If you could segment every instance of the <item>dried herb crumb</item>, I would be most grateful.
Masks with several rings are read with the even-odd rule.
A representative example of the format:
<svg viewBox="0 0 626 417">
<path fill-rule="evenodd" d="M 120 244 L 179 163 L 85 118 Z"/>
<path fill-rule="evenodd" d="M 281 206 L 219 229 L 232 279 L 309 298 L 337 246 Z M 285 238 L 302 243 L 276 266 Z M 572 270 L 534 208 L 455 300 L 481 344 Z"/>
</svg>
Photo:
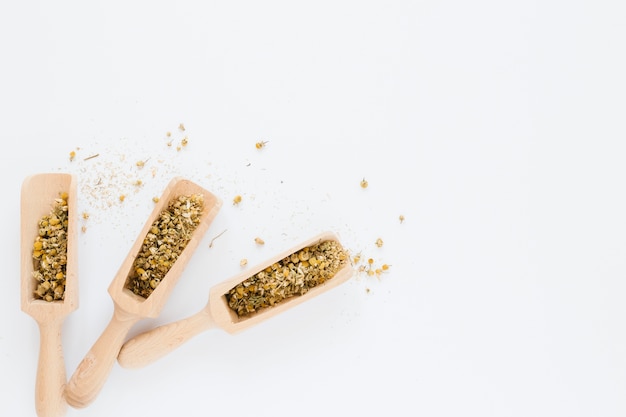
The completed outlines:
<svg viewBox="0 0 626 417">
<path fill-rule="evenodd" d="M 228 229 L 225 229 L 216 236 L 213 238 L 211 240 L 208 247 L 211 248 L 212 248 L 215 241 L 217 239 L 223 235 L 227 230 Z"/>
<path fill-rule="evenodd" d="M 136 294 L 145 298 L 149 297 L 166 275 L 171 267 L 178 258 L 190 240 L 194 231 L 200 223 L 202 213 L 204 206 L 204 198 L 200 193 L 187 196 L 180 196 L 171 200 L 168 205 L 153 223 L 144 239 L 142 247 L 136 257 L 131 271 L 127 280 L 126 287 Z"/>
<path fill-rule="evenodd" d="M 352 257 L 351 260 L 352 266 L 355 267 L 358 273 L 363 273 L 369 276 L 376 276 L 378 279 L 383 274 L 389 271 L 391 265 L 387 264 L 382 264 L 381 266 L 377 266 L 375 260 L 372 258 L 363 259 L 360 253 Z"/>
<path fill-rule="evenodd" d="M 37 282 L 37 287 L 34 292 L 35 298 L 50 302 L 56 300 L 63 300 L 65 291 L 67 256 L 67 234 L 69 221 L 68 210 L 68 194 L 64 192 L 55 200 L 54 205 L 49 215 L 43 216 L 38 223 L 39 228 L 38 235 L 34 241 L 32 254 L 35 264 L 33 275 Z"/>
<path fill-rule="evenodd" d="M 248 278 L 231 289 L 225 296 L 229 306 L 240 318 L 249 315 L 260 309 L 274 306 L 288 298 L 304 294 L 312 288 L 329 280 L 349 261 L 346 253 L 336 241 L 328 240 L 302 249 Z"/>
</svg>

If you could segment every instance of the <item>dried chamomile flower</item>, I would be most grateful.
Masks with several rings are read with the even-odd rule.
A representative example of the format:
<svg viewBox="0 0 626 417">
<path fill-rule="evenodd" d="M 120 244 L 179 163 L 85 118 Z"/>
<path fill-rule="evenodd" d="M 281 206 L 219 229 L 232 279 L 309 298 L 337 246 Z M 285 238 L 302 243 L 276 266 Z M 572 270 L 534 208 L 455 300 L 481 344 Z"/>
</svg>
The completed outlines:
<svg viewBox="0 0 626 417">
<path fill-rule="evenodd" d="M 368 276 L 373 276 L 380 277 L 384 273 L 388 271 L 391 265 L 385 264 L 378 266 L 373 258 L 369 258 L 361 263 L 361 255 L 359 254 L 352 258 L 352 264 L 357 267 L 358 273 L 364 273 Z"/>
<path fill-rule="evenodd" d="M 68 194 L 63 192 L 55 201 L 51 212 L 40 219 L 38 224 L 39 232 L 33 244 L 32 256 L 35 262 L 33 277 L 38 282 L 34 294 L 35 298 L 47 301 L 63 300 L 66 280 L 67 250 L 67 234 L 69 221 L 68 212 Z"/>
<path fill-rule="evenodd" d="M 202 213 L 204 206 L 204 197 L 199 194 L 180 196 L 171 200 L 168 204 L 167 208 L 162 211 L 152 224 L 144 239 L 142 246 L 134 261 L 132 269 L 127 279 L 126 287 L 138 295 L 147 298 L 164 278 L 171 267 L 178 258 L 190 240 L 194 231 L 200 223 Z"/>
<path fill-rule="evenodd" d="M 240 195 L 236 195 L 233 199 L 233 205 L 238 205 L 242 200 L 242 196 Z"/>
<path fill-rule="evenodd" d="M 124 201 L 126 197 L 126 195 L 122 194 L 119 197 L 119 201 L 121 202 L 125 202 Z"/>
<path fill-rule="evenodd" d="M 243 267 L 247 265 L 248 261 L 246 258 L 244 258 L 240 260 L 240 266 Z"/>
<path fill-rule="evenodd" d="M 75 151 L 71 151 L 69 154 L 69 158 L 71 162 L 72 161 L 74 160 L 76 156 L 76 152 Z"/>
<path fill-rule="evenodd" d="M 184 137 L 181 141 L 181 146 L 183 147 L 187 146 L 188 142 L 188 137 Z"/>
<path fill-rule="evenodd" d="M 405 216 L 404 215 L 400 215 L 399 218 L 400 223 L 403 223 L 405 219 Z"/>
<path fill-rule="evenodd" d="M 260 149 L 259 150 L 264 148 L 268 142 L 269 141 L 260 141 L 255 144 L 256 149 Z"/>
<path fill-rule="evenodd" d="M 185 131 L 185 127 L 183 123 L 180 123 L 178 127 L 179 130 L 181 131 Z"/>
<path fill-rule="evenodd" d="M 380 238 L 379 238 L 375 241 L 375 245 L 380 248 L 381 247 L 383 246 L 383 240 Z"/>
<path fill-rule="evenodd" d="M 367 188 L 369 184 L 368 185 L 368 181 L 364 178 L 363 178 L 360 183 L 361 188 L 365 189 L 366 188 Z"/>
<path fill-rule="evenodd" d="M 348 262 L 348 255 L 336 241 L 328 240 L 302 249 L 290 255 L 248 278 L 234 287 L 225 294 L 229 307 L 241 318 L 264 308 L 272 307 L 288 298 L 304 294 L 312 288 L 329 280 Z"/>
<path fill-rule="evenodd" d="M 256 237 L 254 240 L 256 244 L 261 245 L 263 245 L 265 243 L 264 240 L 259 237 Z"/>
<path fill-rule="evenodd" d="M 152 200 L 154 203 L 158 203 L 160 199 L 158 196 L 154 196 L 152 199 Z"/>
</svg>

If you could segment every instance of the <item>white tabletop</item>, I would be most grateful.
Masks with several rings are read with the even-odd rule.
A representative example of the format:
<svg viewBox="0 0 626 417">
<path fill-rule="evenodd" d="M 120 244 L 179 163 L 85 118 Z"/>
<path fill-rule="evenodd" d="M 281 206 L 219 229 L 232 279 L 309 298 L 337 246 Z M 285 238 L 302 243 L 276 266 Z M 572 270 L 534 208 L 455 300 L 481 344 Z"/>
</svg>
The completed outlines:
<svg viewBox="0 0 626 417">
<path fill-rule="evenodd" d="M 19 194 L 22 179 L 38 172 L 70 172 L 77 175 L 79 208 L 90 217 L 79 222 L 79 308 L 64 322 L 63 343 L 68 378 L 109 321 L 114 307 L 106 290 L 151 210 L 152 200 L 174 175 L 185 176 L 218 195 L 225 202 L 158 318 L 139 322 L 128 336 L 193 314 L 206 306 L 210 287 L 241 272 L 240 260 L 247 258 L 248 268 L 321 231 L 335 231 L 353 255 L 392 266 L 379 276 L 360 273 L 345 284 L 235 336 L 216 329 L 201 334 L 146 369 L 130 370 L 115 365 L 99 397 L 85 410 L 68 409 L 67 416 L 384 415 L 455 416 L 622 416 L 626 414 L 625 379 L 626 200 L 624 192 L 625 29 L 620 2 L 356 1 L 288 2 L 275 0 L 234 2 L 80 2 L 48 3 L 14 2 L 0 6 L 0 132 L 6 150 L 0 155 L 4 188 L 4 302 L 0 304 L 0 416 L 34 416 L 34 390 L 39 334 L 35 321 L 19 310 Z"/>
</svg>

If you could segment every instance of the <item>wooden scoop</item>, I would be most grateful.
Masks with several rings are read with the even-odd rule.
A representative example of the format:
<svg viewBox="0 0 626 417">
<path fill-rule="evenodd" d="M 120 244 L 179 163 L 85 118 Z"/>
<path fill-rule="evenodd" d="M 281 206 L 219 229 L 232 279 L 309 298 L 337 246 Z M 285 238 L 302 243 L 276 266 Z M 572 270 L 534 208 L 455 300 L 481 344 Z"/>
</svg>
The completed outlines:
<svg viewBox="0 0 626 417">
<path fill-rule="evenodd" d="M 79 365 L 69 381 L 65 390 L 67 402 L 73 407 L 78 408 L 86 407 L 96 398 L 113 366 L 119 351 L 130 328 L 140 319 L 157 317 L 198 244 L 222 205 L 221 201 L 214 195 L 188 180 L 175 177 L 167 186 L 126 258 L 109 287 L 108 291 L 114 303 L 113 318 Z M 173 198 L 192 194 L 202 194 L 204 198 L 204 206 L 200 223 L 194 231 L 191 239 L 158 286 L 147 298 L 137 295 L 125 287 L 136 257 L 153 223 Z"/>
<path fill-rule="evenodd" d="M 333 277 L 324 283 L 314 287 L 304 294 L 288 298 L 277 304 L 257 311 L 249 316 L 239 317 L 229 306 L 225 295 L 235 286 L 250 277 L 303 248 L 311 246 L 319 242 L 331 240 L 339 243 L 337 236 L 330 232 L 325 232 L 302 243 L 268 260 L 261 264 L 211 288 L 208 303 L 201 311 L 185 319 L 161 326 L 136 336 L 125 343 L 119 353 L 118 360 L 121 366 L 128 368 L 138 368 L 149 364 L 177 348 L 198 334 L 211 328 L 218 327 L 232 334 L 252 326 L 314 297 L 337 286 L 346 281 L 352 276 L 352 269 L 349 259 Z"/>
<path fill-rule="evenodd" d="M 30 176 L 23 181 L 21 192 L 21 309 L 37 321 L 40 332 L 40 346 L 35 391 L 35 405 L 38 416 L 61 416 L 65 414 L 67 406 L 62 394 L 67 380 L 62 345 L 61 331 L 65 318 L 78 307 L 77 278 L 76 181 L 72 174 L 50 173 Z M 34 298 L 37 282 L 33 275 L 36 265 L 33 258 L 33 246 L 36 238 L 39 234 L 39 222 L 43 216 L 49 215 L 54 205 L 55 199 L 60 197 L 61 193 L 68 193 L 67 261 L 66 266 L 66 282 L 63 299 L 51 302 Z"/>
</svg>

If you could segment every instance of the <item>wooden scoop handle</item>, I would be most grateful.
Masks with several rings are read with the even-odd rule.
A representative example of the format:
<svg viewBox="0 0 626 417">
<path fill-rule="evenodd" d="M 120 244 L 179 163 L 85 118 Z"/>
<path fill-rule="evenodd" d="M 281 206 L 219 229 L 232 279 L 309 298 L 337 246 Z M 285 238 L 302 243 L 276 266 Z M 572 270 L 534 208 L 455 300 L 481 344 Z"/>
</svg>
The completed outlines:
<svg viewBox="0 0 626 417">
<path fill-rule="evenodd" d="M 64 398 L 63 393 L 66 382 L 66 373 L 62 347 L 62 343 L 61 332 L 63 323 L 61 319 L 50 322 L 39 322 L 40 340 L 40 344 L 35 393 L 35 405 L 38 417 L 59 417 L 66 414 L 67 404 Z"/>
<path fill-rule="evenodd" d="M 68 404 L 75 408 L 82 408 L 87 406 L 95 399 L 102 388 L 115 362 L 117 356 L 126 336 L 133 325 L 138 321 L 140 317 L 128 315 L 116 308 L 113 317 L 106 328 L 76 369 L 66 387 L 65 393 Z"/>
<path fill-rule="evenodd" d="M 190 317 L 158 327 L 143 333 L 131 339 L 124 344 L 121 349 L 118 356 L 118 361 L 120 365 L 126 368 L 139 368 L 147 365 L 166 355 L 180 346 L 198 334 L 215 326 L 214 322 L 206 309 L 203 310 Z"/>
</svg>

